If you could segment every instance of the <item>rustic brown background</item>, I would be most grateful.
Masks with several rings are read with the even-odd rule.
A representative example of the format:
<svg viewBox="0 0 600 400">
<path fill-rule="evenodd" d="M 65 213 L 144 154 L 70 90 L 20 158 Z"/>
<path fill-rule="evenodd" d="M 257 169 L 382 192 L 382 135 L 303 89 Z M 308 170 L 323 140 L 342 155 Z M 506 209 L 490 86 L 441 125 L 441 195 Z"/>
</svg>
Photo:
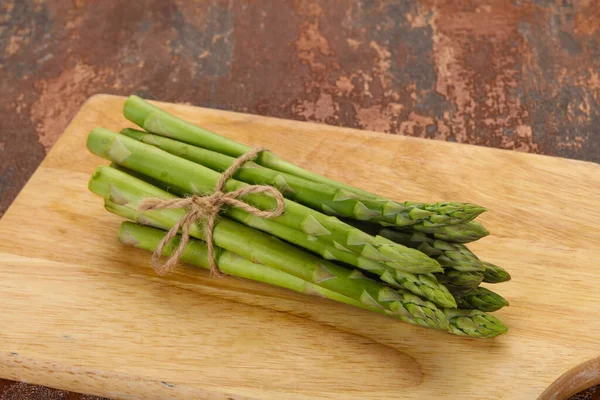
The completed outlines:
<svg viewBox="0 0 600 400">
<path fill-rule="evenodd" d="M 96 93 L 138 94 L 146 98 L 352 127 L 600 162 L 600 2 L 596 0 L 477 1 L 279 0 L 242 1 L 226 0 L 200 1 L 168 0 L 118 1 L 0 0 L 0 217 L 86 98 Z M 0 384 L 0 395 L 7 399 L 46 398 L 15 394 L 29 389 L 25 385 Z M 72 399 L 76 395 L 56 392 L 56 398 Z"/>
</svg>

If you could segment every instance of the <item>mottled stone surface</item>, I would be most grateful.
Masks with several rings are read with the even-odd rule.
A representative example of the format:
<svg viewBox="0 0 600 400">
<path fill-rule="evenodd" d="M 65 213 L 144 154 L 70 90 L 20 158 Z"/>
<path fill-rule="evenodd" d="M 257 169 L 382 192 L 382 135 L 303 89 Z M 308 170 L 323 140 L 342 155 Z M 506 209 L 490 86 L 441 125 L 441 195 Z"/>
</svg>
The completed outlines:
<svg viewBox="0 0 600 400">
<path fill-rule="evenodd" d="M 0 11 L 0 217 L 85 100 L 94 93 L 137 94 L 147 98 L 352 127 L 600 162 L 600 2 L 593 0 L 479 1 L 423 0 L 384 1 L 314 0 L 197 1 L 157 0 L 119 1 L 1 0 Z"/>
<path fill-rule="evenodd" d="M 183 1 L 149 0 L 132 2 L 116 1 L 3 0 L 0 4 L 0 192 L 0 213 L 4 211 L 86 98 L 95 93 L 138 94 L 150 98 L 280 117 L 311 121 L 595 161 L 600 161 L 600 3 L 594 0 L 482 1 L 355 1 L 339 0 Z"/>
</svg>

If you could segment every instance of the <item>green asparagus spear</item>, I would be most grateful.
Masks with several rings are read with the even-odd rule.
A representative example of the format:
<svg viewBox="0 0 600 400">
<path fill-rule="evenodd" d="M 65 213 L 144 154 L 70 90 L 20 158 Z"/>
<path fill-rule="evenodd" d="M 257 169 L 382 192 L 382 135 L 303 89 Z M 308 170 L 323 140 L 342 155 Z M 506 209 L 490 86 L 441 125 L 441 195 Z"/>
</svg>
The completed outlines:
<svg viewBox="0 0 600 400">
<path fill-rule="evenodd" d="M 125 101 L 124 112 L 125 117 L 147 131 L 219 153 L 236 158 L 249 151 L 250 147 L 221 136 L 215 133 L 186 122 L 154 106 L 137 96 L 131 96 Z M 256 163 L 270 169 L 306 179 L 361 196 L 386 202 L 387 200 L 370 192 L 342 183 L 304 169 L 282 159 L 267 151 L 261 154 Z M 466 220 L 472 219 L 486 209 L 472 204 L 466 205 L 459 203 L 440 203 L 435 209 L 423 210 L 438 213 L 437 224 L 446 223 L 453 219 Z M 418 203 L 413 203 L 412 207 L 416 207 Z M 402 207 L 411 207 L 407 204 Z"/>
<path fill-rule="evenodd" d="M 503 268 L 488 262 L 482 262 L 485 269 L 482 273 L 483 275 L 483 282 L 490 283 L 499 283 L 509 281 L 511 278 L 510 274 L 505 270 Z"/>
<path fill-rule="evenodd" d="M 398 292 L 391 288 L 366 277 L 358 271 L 349 270 L 315 256 L 309 254 L 272 236 L 224 218 L 220 218 L 216 224 L 213 233 L 214 245 L 232 251 L 249 260 L 276 268 L 302 279 L 315 283 L 322 287 L 342 294 L 371 307 L 381 308 L 392 314 L 411 316 L 417 323 L 439 329 L 446 329 L 447 322 L 440 317 L 441 311 L 432 303 L 423 301 L 411 294 Z M 186 211 L 181 209 L 165 209 L 140 212 L 136 211 L 142 200 L 147 197 L 169 199 L 175 196 L 120 171 L 108 167 L 100 166 L 89 181 L 89 187 L 92 192 L 104 198 L 107 210 L 142 223 L 163 229 L 169 229 L 182 218 Z M 190 226 L 190 236 L 204 240 L 204 232 L 200 223 Z M 422 306 L 417 307 L 404 301 L 406 296 L 422 301 Z"/>
<path fill-rule="evenodd" d="M 399 319 L 405 322 L 432 327 L 432 323 L 440 329 L 449 327 L 443 320 L 424 323 L 432 312 L 438 317 L 444 315 L 438 310 L 433 309 L 425 310 L 429 304 L 414 296 L 407 293 L 399 292 L 399 298 L 395 300 L 401 304 L 404 309 L 411 310 L 410 313 L 399 314 L 382 308 L 364 304 L 338 292 L 323 288 L 316 282 L 304 280 L 276 268 L 252 262 L 230 251 L 218 249 L 217 263 L 220 270 L 226 274 L 269 284 L 307 294 L 319 296 L 372 311 L 380 312 Z M 119 234 L 119 239 L 122 243 L 152 252 L 156 250 L 160 241 L 165 235 L 164 231 L 154 228 L 128 222 L 123 222 L 120 227 Z M 208 269 L 209 265 L 206 246 L 204 242 L 191 239 L 180 260 L 186 263 Z M 163 250 L 163 255 L 170 256 L 172 252 L 179 244 L 179 236 L 170 242 Z M 351 285 L 357 281 L 348 281 Z"/>
<path fill-rule="evenodd" d="M 457 243 L 451 243 L 436 239 L 422 232 L 402 232 L 390 229 L 382 229 L 379 234 L 382 236 L 395 242 L 418 250 L 437 260 L 443 268 L 451 268 L 462 272 L 473 271 L 484 271 L 485 268 L 481 261 L 464 245 Z"/>
<path fill-rule="evenodd" d="M 125 167 L 189 192 L 202 194 L 212 192 L 221 176 L 219 173 L 197 164 L 176 156 L 152 146 L 102 128 L 95 128 L 88 136 L 87 147 L 93 153 Z M 366 258 L 384 262 L 392 268 L 405 268 L 410 265 L 420 268 L 423 274 L 442 270 L 437 262 L 418 251 L 397 244 L 381 246 L 374 238 L 353 227 L 343 223 L 334 217 L 329 217 L 309 208 L 289 200 L 285 200 L 285 214 L 272 219 L 290 227 L 331 242 L 337 242 L 349 250 Z M 244 201 L 262 209 L 275 209 L 275 199 L 263 194 L 251 194 L 244 197 Z M 249 185 L 230 178 L 223 189 L 228 192 L 247 187 Z"/>
<path fill-rule="evenodd" d="M 483 275 L 478 272 L 464 272 L 451 269 L 447 269 L 442 273 L 435 274 L 438 281 L 443 284 L 453 292 L 467 291 L 475 288 L 483 281 Z"/>
<path fill-rule="evenodd" d="M 450 330 L 453 334 L 475 337 L 493 337 L 505 333 L 508 329 L 501 321 L 494 317 L 481 311 L 477 310 L 445 309 L 444 311 L 450 323 Z"/>
<path fill-rule="evenodd" d="M 509 305 L 508 301 L 500 295 L 484 287 L 479 287 L 467 292 L 454 294 L 459 308 L 466 309 L 475 309 L 487 312 L 492 312 L 500 309 L 505 306 Z"/>
<path fill-rule="evenodd" d="M 249 184 L 266 184 L 277 188 L 285 197 L 327 214 L 361 220 L 377 221 L 392 225 L 405 226 L 423 221 L 439 224 L 456 224 L 470 221 L 482 212 L 483 208 L 472 204 L 452 203 L 443 203 L 429 204 L 409 202 L 400 203 L 391 201 L 382 201 L 368 198 L 320 183 L 266 168 L 252 162 L 248 162 L 234 173 L 234 178 Z M 221 173 L 235 162 L 236 158 L 160 136 L 129 128 L 125 128 L 119 133 L 134 139 L 157 147 L 172 154 L 194 162 Z"/>
<path fill-rule="evenodd" d="M 174 186 L 164 182 L 157 179 L 151 178 L 136 171 L 127 168 L 123 166 L 113 162 L 109 164 L 110 167 L 118 170 L 136 178 L 144 181 L 171 194 L 178 196 L 182 196 L 186 195 L 185 190 Z"/>
<path fill-rule="evenodd" d="M 432 235 L 437 239 L 443 240 L 447 242 L 456 243 L 466 243 L 476 241 L 490 234 L 479 222 L 471 221 L 466 223 L 453 225 L 441 226 L 434 226 L 426 221 L 404 228 L 398 228 L 404 231 L 417 231 L 426 233 Z"/>
<path fill-rule="evenodd" d="M 207 130 L 186 122 L 154 106 L 137 96 L 129 96 L 124 105 L 124 116 L 147 131 L 201 147 L 233 157 L 238 157 L 249 151 L 250 147 L 226 138 Z M 367 197 L 377 198 L 377 196 L 366 191 L 327 178 L 296 166 L 279 158 L 270 152 L 263 152 L 257 160 L 258 164 L 274 170 L 305 178 L 313 181 L 318 182 Z"/>
</svg>

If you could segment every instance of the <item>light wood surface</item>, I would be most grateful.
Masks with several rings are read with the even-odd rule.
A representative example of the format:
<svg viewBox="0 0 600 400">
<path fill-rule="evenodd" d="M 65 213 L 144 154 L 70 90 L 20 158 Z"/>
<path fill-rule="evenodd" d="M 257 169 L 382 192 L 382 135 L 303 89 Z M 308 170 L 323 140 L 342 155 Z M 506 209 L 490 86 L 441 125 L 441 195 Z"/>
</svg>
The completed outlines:
<svg viewBox="0 0 600 400">
<path fill-rule="evenodd" d="M 167 277 L 157 278 L 149 266 L 150 254 L 122 246 L 115 238 L 120 219 L 104 211 L 101 199 L 87 191 L 87 180 L 97 165 L 106 163 L 85 151 L 85 135 L 96 125 L 115 130 L 131 125 L 122 116 L 123 98 L 99 94 L 88 100 L 0 222 L 0 377 L 117 398 L 136 399 L 417 399 L 450 398 L 473 399 L 535 399 L 565 372 L 600 355 L 600 296 L 598 288 L 600 249 L 600 166 L 588 163 L 435 141 L 430 141 L 163 103 L 164 108 L 188 120 L 247 144 L 265 146 L 287 159 L 321 173 L 397 199 L 470 201 L 490 208 L 480 219 L 494 234 L 471 246 L 483 258 L 508 268 L 514 280 L 495 287 L 512 305 L 496 313 L 509 327 L 509 333 L 493 340 L 473 340 L 412 326 L 367 311 L 234 278 L 211 279 L 206 272 L 183 266 Z M 597 361 L 591 361 L 563 378 L 542 398 L 563 398 L 600 380 Z"/>
</svg>

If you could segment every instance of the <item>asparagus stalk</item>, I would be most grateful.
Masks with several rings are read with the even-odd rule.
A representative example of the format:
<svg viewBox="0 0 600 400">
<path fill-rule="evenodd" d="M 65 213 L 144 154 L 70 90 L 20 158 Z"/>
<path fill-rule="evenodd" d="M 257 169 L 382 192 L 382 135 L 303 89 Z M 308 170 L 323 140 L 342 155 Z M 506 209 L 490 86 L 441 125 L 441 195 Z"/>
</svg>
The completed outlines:
<svg viewBox="0 0 600 400">
<path fill-rule="evenodd" d="M 171 194 L 178 196 L 182 196 L 186 194 L 184 190 L 180 188 L 170 185 L 164 182 L 157 179 L 152 178 L 122 166 L 113 162 L 111 162 L 108 167 L 118 170 L 138 179 L 146 182 Z"/>
<path fill-rule="evenodd" d="M 176 140 L 236 158 L 249 151 L 250 147 L 221 136 L 215 133 L 186 122 L 154 106 L 137 96 L 130 96 L 126 101 L 124 107 L 124 114 L 126 118 L 149 132 L 172 138 Z M 276 156 L 272 152 L 265 151 L 258 158 L 256 163 L 270 169 L 324 184 L 331 187 L 360 196 L 365 199 L 369 198 L 387 202 L 388 200 L 370 192 L 336 181 L 299 167 Z M 459 203 L 439 203 L 435 208 L 426 211 L 435 212 L 438 216 L 436 224 L 454 223 L 455 219 L 466 221 L 472 219 L 486 209 L 472 204 L 466 205 Z M 412 207 L 418 207 L 418 203 L 413 203 Z M 407 204 L 402 207 L 411 207 Z"/>
<path fill-rule="evenodd" d="M 453 225 L 439 226 L 435 226 L 424 221 L 406 228 L 401 229 L 405 231 L 417 231 L 433 235 L 437 239 L 443 240 L 447 242 L 456 243 L 467 243 L 475 241 L 489 235 L 489 232 L 479 223 L 475 221 Z"/>
<path fill-rule="evenodd" d="M 446 202 L 431 204 L 408 202 L 400 203 L 392 201 L 382 201 L 369 198 L 334 187 L 263 167 L 253 162 L 249 162 L 234 173 L 234 178 L 249 184 L 266 184 L 277 188 L 285 197 L 327 214 L 361 220 L 376 221 L 398 226 L 405 226 L 424 221 L 439 224 L 456 224 L 470 221 L 486 209 L 472 204 Z M 194 162 L 221 173 L 235 162 L 236 158 L 160 136 L 129 128 L 125 128 L 119 133 L 134 139 L 157 147 L 172 154 Z"/>
<path fill-rule="evenodd" d="M 483 264 L 476 255 L 469 250 L 466 246 L 458 243 L 451 243 L 436 239 L 422 232 L 401 232 L 387 228 L 381 230 L 379 234 L 395 242 L 418 250 L 437 260 L 443 268 L 451 268 L 462 272 L 475 271 L 483 271 L 486 269 Z"/>
<path fill-rule="evenodd" d="M 428 305 L 417 297 L 407 293 L 400 291 L 398 300 L 404 308 L 412 310 L 412 314 L 401 314 L 393 313 L 379 307 L 375 307 L 362 303 L 340 293 L 324 288 L 317 282 L 302 279 L 278 269 L 250 261 L 233 252 L 218 248 L 217 262 L 220 270 L 229 275 L 261 282 L 307 294 L 315 295 L 369 310 L 386 314 L 399 319 L 405 322 L 432 327 L 428 322 L 424 324 L 423 317 L 429 315 L 431 310 L 425 311 Z M 154 252 L 165 234 L 162 230 L 129 222 L 122 222 L 119 231 L 119 240 L 124 244 L 149 251 Z M 209 265 L 206 246 L 204 242 L 191 239 L 186 248 L 181 258 L 183 262 L 203 268 L 208 269 Z M 163 250 L 163 255 L 170 256 L 172 252 L 179 245 L 179 236 L 170 242 Z M 438 329 L 448 326 L 441 320 Z M 438 310 L 433 311 L 439 316 L 444 315 Z"/>
<path fill-rule="evenodd" d="M 129 96 L 124 105 L 124 115 L 127 119 L 148 131 L 163 136 L 170 137 L 179 141 L 201 147 L 236 158 L 249 151 L 250 147 L 226 138 L 207 130 L 186 122 L 154 106 L 137 96 Z M 365 197 L 378 198 L 378 196 L 361 189 L 333 180 L 301 168 L 281 159 L 270 152 L 263 152 L 257 160 L 258 164 L 277 171 L 283 172 L 351 192 Z"/>
<path fill-rule="evenodd" d="M 450 323 L 450 330 L 453 334 L 475 337 L 493 337 L 505 333 L 508 329 L 501 321 L 494 317 L 481 311 L 477 310 L 445 309 L 445 313 Z"/>
<path fill-rule="evenodd" d="M 93 153 L 118 164 L 191 193 L 208 193 L 213 190 L 221 176 L 219 173 L 197 164 L 176 156 L 152 146 L 102 128 L 95 128 L 88 136 L 87 147 Z M 437 262 L 418 251 L 397 244 L 382 246 L 371 236 L 332 217 L 326 216 L 316 211 L 286 199 L 284 215 L 272 219 L 282 224 L 301 231 L 306 234 L 327 240 L 332 243 L 336 242 L 353 252 L 367 258 L 382 262 L 393 268 L 405 268 L 412 265 L 423 273 L 429 273 L 442 270 Z M 244 197 L 244 201 L 262 209 L 275 209 L 275 199 L 263 194 L 251 194 Z M 223 189 L 228 192 L 249 186 L 234 179 L 228 179 Z"/>
<path fill-rule="evenodd" d="M 435 274 L 438 281 L 443 284 L 453 292 L 469 291 L 479 286 L 483 279 L 483 274 L 476 272 L 464 272 L 451 269 L 446 269 L 443 274 L 441 273 Z"/>
<path fill-rule="evenodd" d="M 389 287 L 366 277 L 358 271 L 349 270 L 307 253 L 272 236 L 224 218 L 220 218 L 216 224 L 213 233 L 214 245 L 232 251 L 254 262 L 264 264 L 283 271 L 304 280 L 311 281 L 326 289 L 334 291 L 349 297 L 367 306 L 384 309 L 386 313 L 404 316 L 413 319 L 417 323 L 439 329 L 447 329 L 447 323 L 442 312 L 433 303 L 424 301 L 411 294 L 396 291 Z M 136 211 L 143 198 L 148 197 L 167 199 L 176 197 L 145 182 L 109 167 L 101 166 L 94 173 L 89 183 L 89 187 L 92 192 L 104 198 L 107 210 L 144 224 L 167 230 L 183 217 L 185 210 L 179 209 L 166 209 L 141 212 Z M 204 240 L 204 232 L 200 223 L 190 226 L 190 236 Z M 418 307 L 414 304 L 417 300 L 423 303 Z"/>
<path fill-rule="evenodd" d="M 459 307 L 463 309 L 476 309 L 481 311 L 490 312 L 496 311 L 509 304 L 507 300 L 500 295 L 484 287 L 478 287 L 470 291 L 463 293 L 455 294 L 456 301 Z"/>
<path fill-rule="evenodd" d="M 483 275 L 483 282 L 490 283 L 499 283 L 509 281 L 511 278 L 510 274 L 503 268 L 488 262 L 482 262 L 485 269 L 482 273 Z"/>
</svg>

